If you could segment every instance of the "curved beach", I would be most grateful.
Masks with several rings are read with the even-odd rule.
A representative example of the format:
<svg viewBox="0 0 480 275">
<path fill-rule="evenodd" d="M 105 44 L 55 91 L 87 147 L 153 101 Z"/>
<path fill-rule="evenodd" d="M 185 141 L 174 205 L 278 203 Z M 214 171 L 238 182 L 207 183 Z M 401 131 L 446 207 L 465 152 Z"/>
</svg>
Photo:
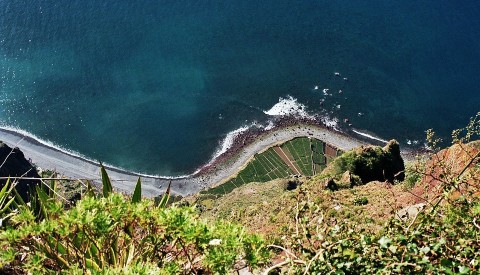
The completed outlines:
<svg viewBox="0 0 480 275">
<path fill-rule="evenodd" d="M 198 192 L 207 187 L 221 183 L 239 171 L 249 160 L 254 155 L 276 144 L 298 137 L 307 136 L 319 139 L 341 150 L 347 150 L 367 144 L 361 141 L 324 127 L 302 124 L 293 126 L 279 127 L 266 131 L 254 137 L 246 143 L 238 144 L 240 140 L 236 139 L 236 144 L 229 150 L 220 156 L 208 166 L 196 173 L 185 177 L 173 178 L 140 174 L 112 167 L 106 167 L 114 187 L 119 191 L 127 193 L 132 193 L 139 176 L 142 180 L 142 194 L 147 197 L 154 197 L 164 192 L 170 181 L 172 182 L 172 193 L 183 196 Z M 52 170 L 68 178 L 83 179 L 91 180 L 95 183 L 100 184 L 100 169 L 98 163 L 48 145 L 34 138 L 12 130 L 0 128 L 0 140 L 12 147 L 18 147 L 30 161 L 43 169 Z"/>
</svg>

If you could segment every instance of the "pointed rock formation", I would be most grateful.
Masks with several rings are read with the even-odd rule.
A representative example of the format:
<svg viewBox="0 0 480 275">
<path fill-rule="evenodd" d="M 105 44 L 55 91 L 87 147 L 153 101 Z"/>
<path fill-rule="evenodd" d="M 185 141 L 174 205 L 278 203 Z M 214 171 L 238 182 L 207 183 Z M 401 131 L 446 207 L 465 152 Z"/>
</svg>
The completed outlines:
<svg viewBox="0 0 480 275">
<path fill-rule="evenodd" d="M 25 157 L 23 153 L 17 148 L 12 148 L 0 141 L 0 177 L 15 177 L 36 178 L 40 178 L 35 168 Z M 29 199 L 29 191 L 41 182 L 39 180 L 23 179 L 19 179 L 16 188 L 17 192 L 20 194 L 23 200 L 28 201 Z M 7 180 L 1 178 L 0 184 L 3 188 Z"/>
</svg>

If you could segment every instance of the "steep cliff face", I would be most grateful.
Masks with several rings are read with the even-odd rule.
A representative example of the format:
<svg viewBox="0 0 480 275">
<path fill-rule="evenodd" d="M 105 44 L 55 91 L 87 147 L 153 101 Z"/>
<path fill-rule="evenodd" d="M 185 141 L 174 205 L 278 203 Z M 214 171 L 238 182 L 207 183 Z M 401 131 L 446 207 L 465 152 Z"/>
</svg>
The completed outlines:
<svg viewBox="0 0 480 275">
<path fill-rule="evenodd" d="M 417 202 L 423 202 L 439 195 L 446 190 L 452 190 L 451 197 L 456 198 L 462 196 L 467 198 L 471 196 L 480 197 L 480 141 L 475 141 L 465 144 L 455 144 L 448 148 L 444 149 L 433 155 L 426 161 L 424 175 L 411 192 L 417 197 Z"/>
<path fill-rule="evenodd" d="M 17 177 L 36 178 L 40 178 L 35 168 L 25 157 L 23 153 L 17 148 L 12 148 L 0 141 L 0 177 Z M 37 180 L 20 179 L 16 187 L 17 192 L 19 193 L 24 200 L 28 200 L 29 196 L 29 191 L 36 185 L 41 183 Z M 6 183 L 5 179 L 0 180 L 0 184 L 2 187 Z"/>
</svg>

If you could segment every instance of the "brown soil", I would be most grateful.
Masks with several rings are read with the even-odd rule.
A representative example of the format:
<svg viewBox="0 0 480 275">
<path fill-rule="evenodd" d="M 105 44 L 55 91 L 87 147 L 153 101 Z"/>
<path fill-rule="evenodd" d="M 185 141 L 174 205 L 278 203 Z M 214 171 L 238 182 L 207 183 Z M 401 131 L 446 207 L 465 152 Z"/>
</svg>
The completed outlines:
<svg viewBox="0 0 480 275">
<path fill-rule="evenodd" d="M 480 142 L 477 141 L 466 144 L 456 144 L 435 154 L 426 162 L 425 175 L 420 183 L 415 186 L 413 193 L 416 197 L 418 202 L 423 202 L 428 201 L 440 195 L 443 192 L 445 185 L 458 184 L 457 190 L 451 194 L 456 197 L 465 196 L 480 196 L 478 192 L 480 188 L 480 176 L 478 172 L 478 166 L 480 163 Z"/>
<path fill-rule="evenodd" d="M 273 147 L 274 150 L 277 154 L 284 162 L 286 164 L 290 167 L 290 169 L 297 174 L 302 175 L 299 168 L 290 160 L 281 147 L 277 146 Z"/>
<path fill-rule="evenodd" d="M 330 157 L 336 157 L 337 155 L 337 149 L 334 147 L 328 144 L 326 144 L 325 149 L 325 156 Z"/>
</svg>

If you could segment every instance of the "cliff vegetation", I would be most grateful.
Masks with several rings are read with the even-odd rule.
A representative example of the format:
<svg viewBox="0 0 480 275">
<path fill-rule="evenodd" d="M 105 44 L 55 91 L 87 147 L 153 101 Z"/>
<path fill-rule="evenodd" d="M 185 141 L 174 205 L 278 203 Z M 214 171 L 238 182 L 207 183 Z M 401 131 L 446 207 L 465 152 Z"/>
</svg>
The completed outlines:
<svg viewBox="0 0 480 275">
<path fill-rule="evenodd" d="M 115 193 L 106 172 L 102 169 L 103 189 L 98 193 L 85 181 L 80 198 L 68 200 L 58 190 L 56 180 L 40 180 L 26 203 L 16 188 L 19 183 L 16 176 L 5 182 L 0 192 L 0 264 L 2 273 L 19 274 L 31 273 L 172 274 L 226 274 L 240 270 L 269 274 L 362 274 L 366 273 L 409 274 L 479 274 L 480 267 L 480 143 L 474 140 L 480 137 L 480 112 L 466 127 L 453 132 L 452 146 L 442 149 L 432 130 L 427 137 L 431 152 L 405 164 L 401 158 L 399 144 L 392 140 L 386 147 L 365 147 L 346 152 L 328 163 L 327 167 L 309 175 L 256 183 L 244 183 L 228 193 L 213 197 L 200 194 L 169 204 L 169 191 L 158 200 L 142 199 L 140 181 L 131 197 Z M 308 170 L 299 159 L 290 169 Z"/>
</svg>

